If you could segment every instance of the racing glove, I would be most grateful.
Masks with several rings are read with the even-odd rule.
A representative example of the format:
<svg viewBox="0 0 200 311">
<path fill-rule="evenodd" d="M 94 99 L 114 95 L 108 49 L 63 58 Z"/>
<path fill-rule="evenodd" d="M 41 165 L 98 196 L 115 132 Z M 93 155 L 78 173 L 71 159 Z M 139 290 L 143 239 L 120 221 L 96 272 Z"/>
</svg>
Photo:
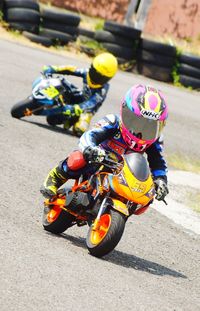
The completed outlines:
<svg viewBox="0 0 200 311">
<path fill-rule="evenodd" d="M 42 70 L 45 76 L 46 75 L 53 75 L 51 74 L 55 73 L 55 71 L 53 67 L 51 66 L 43 66 Z"/>
<path fill-rule="evenodd" d="M 70 117 L 79 117 L 83 111 L 79 105 L 65 105 L 65 108 L 64 106 L 65 112 L 64 110 L 63 114 L 66 115 Z"/>
<path fill-rule="evenodd" d="M 168 188 L 167 183 L 163 178 L 159 177 L 158 177 L 154 179 L 155 188 L 156 192 L 156 199 L 160 201 L 163 200 L 164 200 L 165 197 L 169 192 Z"/>
<path fill-rule="evenodd" d="M 86 161 L 89 162 L 97 162 L 101 163 L 104 160 L 105 156 L 105 151 L 101 148 L 97 146 L 89 146 L 83 151 L 83 155 Z"/>
</svg>

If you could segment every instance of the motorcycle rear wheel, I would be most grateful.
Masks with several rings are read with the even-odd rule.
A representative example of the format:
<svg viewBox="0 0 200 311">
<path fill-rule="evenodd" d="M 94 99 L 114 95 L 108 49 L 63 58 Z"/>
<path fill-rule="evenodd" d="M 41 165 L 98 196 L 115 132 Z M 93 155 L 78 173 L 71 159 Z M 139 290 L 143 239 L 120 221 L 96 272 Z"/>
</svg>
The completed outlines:
<svg viewBox="0 0 200 311">
<path fill-rule="evenodd" d="M 21 118 L 29 115 L 29 111 L 31 111 L 35 109 L 40 107 L 36 101 L 31 97 L 29 97 L 24 100 L 17 103 L 12 107 L 11 112 L 12 117 L 19 119 Z M 36 112 L 32 114 L 39 114 Z"/>
<path fill-rule="evenodd" d="M 75 217 L 67 212 L 63 210 L 58 206 L 53 206 L 52 208 L 46 207 L 44 208 L 43 215 L 43 226 L 44 230 L 48 231 L 55 234 L 59 234 L 63 232 L 73 225 L 74 220 L 75 222 Z"/>
<path fill-rule="evenodd" d="M 119 242 L 121 238 L 124 231 L 126 221 L 126 217 L 122 214 L 115 210 L 111 209 L 107 211 L 101 216 L 99 226 L 96 230 L 93 230 L 93 226 L 91 226 L 88 232 L 86 242 L 87 247 L 91 255 L 95 256 L 100 258 L 100 257 L 104 256 L 113 250 Z"/>
</svg>

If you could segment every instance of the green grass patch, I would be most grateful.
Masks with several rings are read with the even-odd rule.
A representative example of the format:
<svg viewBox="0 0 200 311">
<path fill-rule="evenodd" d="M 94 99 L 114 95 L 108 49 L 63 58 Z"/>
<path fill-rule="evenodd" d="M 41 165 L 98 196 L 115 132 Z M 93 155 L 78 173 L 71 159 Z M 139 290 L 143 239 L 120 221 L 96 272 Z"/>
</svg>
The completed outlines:
<svg viewBox="0 0 200 311">
<path fill-rule="evenodd" d="M 199 213 L 200 213 L 200 195 L 199 191 L 195 190 L 197 191 L 191 192 L 193 193 L 188 193 L 187 198 L 187 205 L 190 207 L 195 211 Z"/>
<path fill-rule="evenodd" d="M 175 154 L 171 155 L 167 155 L 166 157 L 168 165 L 173 168 L 181 170 L 193 172 L 199 174 L 200 174 L 200 160 L 192 160 L 191 157 L 186 156 L 181 154 Z"/>
</svg>

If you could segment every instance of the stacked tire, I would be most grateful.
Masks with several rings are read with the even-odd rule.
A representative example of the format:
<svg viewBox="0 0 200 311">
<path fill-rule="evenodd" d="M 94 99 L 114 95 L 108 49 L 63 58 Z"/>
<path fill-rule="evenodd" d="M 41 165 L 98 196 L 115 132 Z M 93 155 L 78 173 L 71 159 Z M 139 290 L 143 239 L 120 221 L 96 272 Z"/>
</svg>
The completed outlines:
<svg viewBox="0 0 200 311">
<path fill-rule="evenodd" d="M 172 76 L 172 72 L 174 65 L 176 61 L 176 48 L 173 46 L 149 40 L 143 38 L 140 41 L 137 52 L 137 69 L 139 73 L 150 78 L 157 80 L 166 82 L 170 82 L 173 80 Z"/>
<path fill-rule="evenodd" d="M 40 35 L 47 38 L 51 40 L 54 45 L 64 45 L 76 40 L 78 33 L 78 26 L 80 22 L 80 18 L 78 15 L 61 12 L 55 10 L 45 9 L 41 11 L 41 28 Z"/>
<path fill-rule="evenodd" d="M 4 7 L 5 15 L 5 19 L 8 23 L 10 28 L 21 31 L 26 31 L 37 34 L 39 32 L 40 18 L 40 10 L 38 2 L 34 0 L 6 0 L 4 1 L 5 5 L 5 9 Z"/>
<path fill-rule="evenodd" d="M 188 53 L 184 53 L 179 56 L 179 66 L 178 68 L 179 80 L 181 84 L 187 87 L 191 87 L 194 89 L 200 89 L 200 57 Z"/>
<path fill-rule="evenodd" d="M 104 29 L 101 31 L 96 31 L 95 36 L 95 40 L 101 43 L 104 49 L 116 56 L 118 59 L 119 63 L 121 63 L 133 60 L 136 56 L 135 52 L 141 33 L 141 31 L 132 27 L 127 26 L 119 24 L 115 22 L 110 21 L 106 21 L 104 25 Z"/>
</svg>

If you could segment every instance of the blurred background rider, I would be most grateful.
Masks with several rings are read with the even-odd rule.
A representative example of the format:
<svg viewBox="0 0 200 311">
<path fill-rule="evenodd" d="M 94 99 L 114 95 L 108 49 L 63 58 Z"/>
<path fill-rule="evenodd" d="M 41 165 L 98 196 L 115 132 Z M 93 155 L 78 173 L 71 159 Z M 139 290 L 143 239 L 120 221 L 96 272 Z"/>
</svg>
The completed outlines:
<svg viewBox="0 0 200 311">
<path fill-rule="evenodd" d="M 117 59 L 111 53 L 102 53 L 95 57 L 92 62 L 90 68 L 77 68 L 74 66 L 69 65 L 63 66 L 44 66 L 43 71 L 45 75 L 51 75 L 55 74 L 70 75 L 83 78 L 83 87 L 81 90 L 65 79 L 63 79 L 63 84 L 67 90 L 71 89 L 70 96 L 70 106 L 68 101 L 65 106 L 45 110 L 41 113 L 47 116 L 47 122 L 51 125 L 63 124 L 65 129 L 69 129 L 73 125 L 73 133 L 80 137 L 89 127 L 92 116 L 96 113 L 106 98 L 109 88 L 109 80 L 116 74 L 118 67 Z"/>
</svg>

